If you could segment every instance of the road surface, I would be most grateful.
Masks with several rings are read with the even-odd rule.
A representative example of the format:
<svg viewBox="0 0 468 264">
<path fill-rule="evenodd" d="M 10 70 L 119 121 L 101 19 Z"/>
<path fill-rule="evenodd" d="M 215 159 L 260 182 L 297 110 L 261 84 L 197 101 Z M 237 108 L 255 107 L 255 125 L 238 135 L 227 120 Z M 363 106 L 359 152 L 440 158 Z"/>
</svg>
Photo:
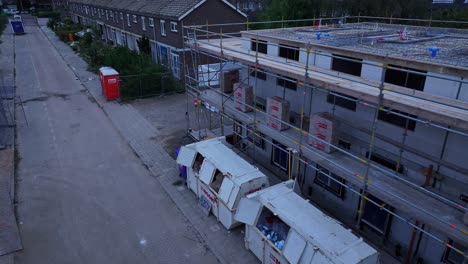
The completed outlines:
<svg viewBox="0 0 468 264">
<path fill-rule="evenodd" d="M 102 111 L 94 102 L 37 26 L 26 26 L 27 35 L 16 37 L 16 77 L 17 93 L 24 102 L 25 118 L 17 113 L 17 143 L 19 151 L 18 178 L 18 219 L 24 250 L 15 255 L 15 263 L 191 263 L 218 263 L 216 259 L 161 187 L 145 168 Z"/>
</svg>

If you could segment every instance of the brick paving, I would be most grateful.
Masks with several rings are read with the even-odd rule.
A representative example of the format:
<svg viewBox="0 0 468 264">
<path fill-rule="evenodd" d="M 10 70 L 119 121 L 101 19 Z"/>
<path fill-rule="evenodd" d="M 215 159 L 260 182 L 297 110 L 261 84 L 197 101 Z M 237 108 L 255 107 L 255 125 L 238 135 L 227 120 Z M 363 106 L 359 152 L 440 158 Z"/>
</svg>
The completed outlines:
<svg viewBox="0 0 468 264">
<path fill-rule="evenodd" d="M 173 184 L 180 179 L 178 170 L 175 162 L 157 141 L 159 133 L 132 105 L 115 102 L 107 102 L 101 94 L 100 84 L 97 75 L 87 71 L 87 64 L 64 43 L 59 40 L 51 30 L 46 27 L 41 27 L 42 30 L 74 73 L 96 102 L 107 115 L 121 135 L 127 141 L 138 156 L 159 182 L 167 193 L 198 232 L 201 237 L 214 253 L 221 263 L 255 263 L 259 262 L 253 254 L 244 248 L 243 227 L 228 232 L 213 216 L 206 217 L 198 207 L 198 202 L 194 194 L 184 186 L 180 186 Z"/>
</svg>

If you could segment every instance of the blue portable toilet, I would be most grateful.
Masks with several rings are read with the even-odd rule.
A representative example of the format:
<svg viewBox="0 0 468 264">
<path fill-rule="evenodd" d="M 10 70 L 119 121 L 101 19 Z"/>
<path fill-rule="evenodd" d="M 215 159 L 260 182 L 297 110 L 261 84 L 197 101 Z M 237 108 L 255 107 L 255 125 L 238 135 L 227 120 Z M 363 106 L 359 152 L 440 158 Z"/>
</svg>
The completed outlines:
<svg viewBox="0 0 468 264">
<path fill-rule="evenodd" d="M 11 27 L 14 34 L 23 34 L 25 33 L 23 24 L 22 19 L 20 16 L 16 15 L 11 19 L 9 19 L 9 22 Z"/>
</svg>

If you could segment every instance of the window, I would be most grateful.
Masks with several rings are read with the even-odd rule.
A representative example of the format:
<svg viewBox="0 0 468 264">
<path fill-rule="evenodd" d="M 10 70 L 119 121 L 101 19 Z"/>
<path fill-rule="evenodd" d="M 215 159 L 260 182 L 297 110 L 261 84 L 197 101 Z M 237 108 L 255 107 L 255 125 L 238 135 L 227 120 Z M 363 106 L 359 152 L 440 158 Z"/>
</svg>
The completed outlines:
<svg viewBox="0 0 468 264">
<path fill-rule="evenodd" d="M 146 31 L 146 28 L 145 17 L 142 16 L 141 18 L 142 28 L 143 31 Z"/>
<path fill-rule="evenodd" d="M 318 165 L 317 166 L 317 168 L 315 177 L 314 182 L 315 183 L 323 187 L 332 193 L 341 198 L 343 198 L 344 193 L 344 189 L 342 185 L 339 183 L 344 183 L 344 179 L 334 174 L 329 172 L 330 171 Z"/>
<path fill-rule="evenodd" d="M 237 2 L 236 6 L 238 10 L 239 8 L 240 10 L 240 2 Z"/>
<path fill-rule="evenodd" d="M 405 168 L 404 166 L 394 161 L 384 157 L 378 154 L 374 153 L 372 153 L 370 160 L 375 162 L 383 166 L 399 173 L 403 173 Z M 369 158 L 369 152 L 366 152 L 366 158 Z"/>
<path fill-rule="evenodd" d="M 160 20 L 160 32 L 162 36 L 166 36 L 165 26 L 165 22 L 164 20 Z"/>
<path fill-rule="evenodd" d="M 279 48 L 279 56 L 284 58 L 293 60 L 298 61 L 299 61 L 299 48 L 297 47 L 285 45 L 281 44 Z"/>
<path fill-rule="evenodd" d="M 464 256 L 456 251 L 451 249 L 451 247 L 447 246 L 443 256 L 441 260 L 445 263 L 452 264 L 459 264 L 463 263 L 464 259 Z M 461 244 L 457 243 L 452 240 L 449 240 L 448 245 L 452 246 L 460 250 L 465 251 L 466 251 L 466 247 L 465 249 Z"/>
<path fill-rule="evenodd" d="M 279 77 L 277 77 L 277 85 L 295 91 L 297 90 L 297 80 L 292 79 L 287 77 L 281 76 Z"/>
<path fill-rule="evenodd" d="M 255 103 L 256 108 L 263 111 L 266 111 L 266 100 L 263 98 L 256 96 Z"/>
<path fill-rule="evenodd" d="M 426 76 L 413 73 L 405 72 L 395 69 L 387 69 L 385 76 L 385 82 L 388 83 L 413 89 L 423 92 L 426 79 Z M 410 68 L 393 65 L 388 66 L 401 69 L 410 70 L 415 72 L 426 73 L 426 72 Z"/>
<path fill-rule="evenodd" d="M 416 121 L 412 119 L 405 118 L 404 116 L 407 116 L 413 118 L 417 118 L 417 116 L 413 115 L 400 111 L 396 110 L 392 110 L 392 112 L 395 112 L 402 115 L 400 115 L 394 114 L 386 111 L 387 107 L 386 110 L 380 110 L 378 114 L 378 120 L 380 120 L 400 127 L 405 128 L 407 127 L 409 131 L 414 131 L 416 126 Z"/>
<path fill-rule="evenodd" d="M 258 79 L 265 80 L 267 79 L 267 73 L 260 69 L 254 70 L 256 69 L 252 69 L 250 75 L 250 76 L 255 77 Z"/>
<path fill-rule="evenodd" d="M 351 143 L 348 141 L 341 139 L 339 139 L 338 142 L 338 146 L 343 149 L 348 150 L 352 149 L 351 148 Z"/>
<path fill-rule="evenodd" d="M 133 23 L 137 23 L 137 16 L 136 15 L 132 15 L 133 21 Z"/>
<path fill-rule="evenodd" d="M 382 235 L 386 235 L 391 219 L 390 220 L 390 214 L 386 211 L 381 208 L 385 208 L 391 210 L 391 208 L 382 201 L 380 199 L 376 198 L 370 194 L 367 194 L 367 197 L 371 200 L 382 206 L 378 206 L 373 203 L 369 201 L 366 201 L 361 221 L 367 226 L 378 233 Z M 361 198 L 361 203 L 363 202 Z"/>
<path fill-rule="evenodd" d="M 149 25 L 150 27 L 154 27 L 154 19 L 153 18 L 149 18 Z"/>
<path fill-rule="evenodd" d="M 123 14 L 124 13 L 120 12 L 120 20 L 123 20 Z"/>
<path fill-rule="evenodd" d="M 267 54 L 267 41 L 260 40 L 254 39 L 252 39 L 251 42 L 251 50 L 254 51 L 258 51 L 260 53 Z M 258 46 L 258 50 L 257 48 Z"/>
<path fill-rule="evenodd" d="M 106 16 L 106 20 L 109 20 L 109 15 L 107 9 L 105 12 Z"/>
<path fill-rule="evenodd" d="M 176 22 L 172 22 L 170 23 L 171 27 L 171 31 L 174 32 L 178 32 L 177 27 L 177 23 Z"/>
<path fill-rule="evenodd" d="M 273 148 L 272 153 L 273 151 L 272 159 L 272 163 L 277 166 L 283 170 L 287 172 L 288 170 L 288 158 L 289 154 L 287 148 L 287 147 L 281 144 L 276 141 L 273 141 Z"/>
<path fill-rule="evenodd" d="M 130 26 L 131 26 L 130 19 L 130 15 L 129 14 L 125 15 L 127 16 L 127 25 Z"/>
<path fill-rule="evenodd" d="M 332 64 L 331 69 L 337 71 L 357 76 L 361 76 L 362 65 L 359 61 L 362 61 L 362 59 L 358 59 L 351 57 L 344 56 L 333 54 Z M 358 60 L 358 61 L 349 61 L 351 60 Z"/>
<path fill-rule="evenodd" d="M 109 11 L 111 19 L 112 17 L 113 19 L 114 15 L 112 11 L 111 11 Z"/>
<path fill-rule="evenodd" d="M 98 11 L 98 17 L 101 18 L 101 13 L 99 8 Z"/>
<path fill-rule="evenodd" d="M 252 11 L 256 10 L 255 9 L 255 3 L 253 2 L 249 2 L 249 9 Z"/>
<path fill-rule="evenodd" d="M 257 133 L 250 132 L 247 139 L 252 143 L 259 148 L 260 148 L 264 150 L 265 148 L 264 134 L 263 134 L 259 132 L 255 132 Z"/>
<path fill-rule="evenodd" d="M 246 2 L 245 1 L 242 5 L 244 10 L 248 9 L 248 3 Z"/>
<path fill-rule="evenodd" d="M 334 94 L 328 94 L 327 97 L 327 102 L 331 104 L 334 104 L 352 111 L 356 111 L 356 101 L 352 101 L 358 99 L 356 98 L 339 93 L 334 92 L 340 96 L 338 96 Z"/>
</svg>

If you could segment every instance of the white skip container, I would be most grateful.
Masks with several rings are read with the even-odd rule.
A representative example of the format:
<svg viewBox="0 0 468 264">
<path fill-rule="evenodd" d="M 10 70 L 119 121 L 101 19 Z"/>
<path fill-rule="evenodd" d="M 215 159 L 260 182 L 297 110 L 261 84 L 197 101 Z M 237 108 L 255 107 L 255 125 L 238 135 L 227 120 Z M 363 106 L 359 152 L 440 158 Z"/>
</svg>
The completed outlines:
<svg viewBox="0 0 468 264">
<path fill-rule="evenodd" d="M 182 147 L 177 158 L 177 163 L 187 168 L 187 186 L 197 195 L 201 209 L 208 215 L 211 211 L 223 225 L 228 229 L 235 227 L 241 223 L 234 220 L 234 215 L 241 198 L 265 188 L 269 186 L 267 177 L 260 170 L 243 159 L 227 146 L 224 137 L 220 137 L 191 144 Z"/>
<path fill-rule="evenodd" d="M 360 263 L 364 264 L 371 263 L 378 263 L 379 259 L 377 251 L 347 229 L 334 219 L 328 216 L 293 191 L 294 181 L 290 180 L 257 192 L 241 199 L 238 208 L 235 219 L 246 224 L 245 241 L 246 248 L 251 250 L 263 263 L 281 264 L 298 263 L 341 263 L 345 264 Z"/>
</svg>

